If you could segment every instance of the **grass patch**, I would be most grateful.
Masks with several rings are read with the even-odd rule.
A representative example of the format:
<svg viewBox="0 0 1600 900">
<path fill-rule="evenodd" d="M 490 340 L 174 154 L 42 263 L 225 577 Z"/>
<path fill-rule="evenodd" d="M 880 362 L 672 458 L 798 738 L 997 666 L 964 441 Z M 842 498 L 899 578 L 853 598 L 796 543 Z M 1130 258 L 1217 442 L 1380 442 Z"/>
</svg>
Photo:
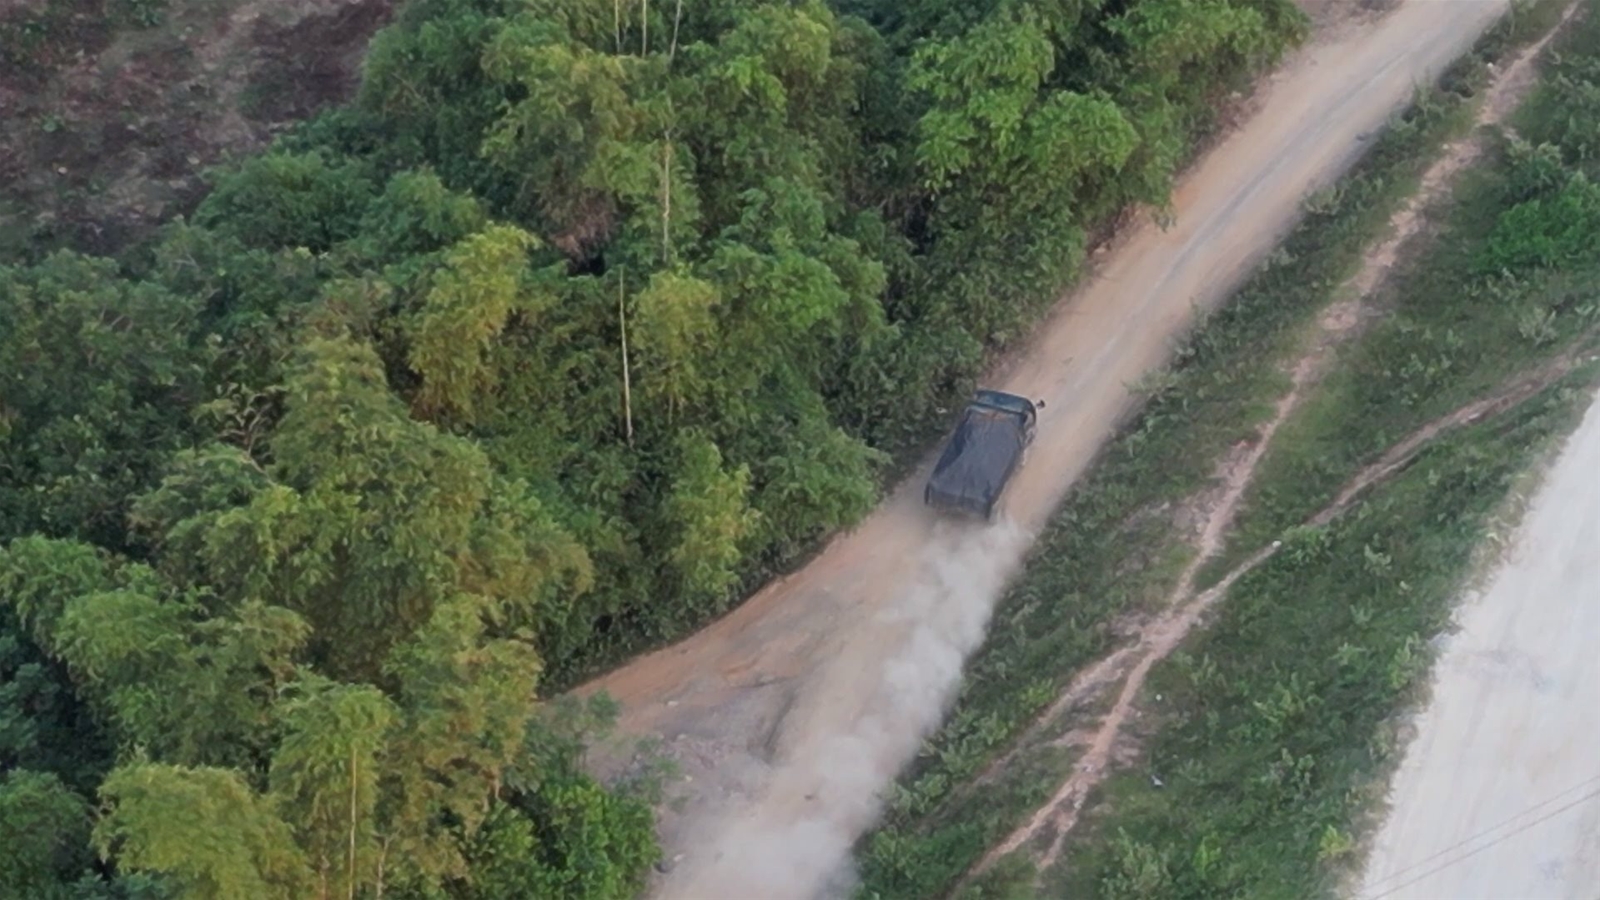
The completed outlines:
<svg viewBox="0 0 1600 900">
<path fill-rule="evenodd" d="M 1140 766 L 1105 783 L 1057 873 L 1047 873 L 1048 896 L 1094 896 L 1107 899 L 1247 897 L 1302 900 L 1331 890 L 1355 860 L 1359 839 L 1354 827 L 1381 791 L 1400 744 L 1385 723 L 1425 683 L 1432 656 L 1429 639 L 1445 628 L 1463 574 L 1489 520 L 1530 461 L 1573 426 L 1590 400 L 1597 367 L 1590 365 L 1499 419 L 1444 436 L 1410 466 L 1325 529 L 1296 529 L 1282 551 L 1234 585 L 1211 626 L 1151 674 L 1144 705 L 1152 730 Z"/>
<path fill-rule="evenodd" d="M 1486 163 L 1466 174 L 1455 191 L 1432 248 L 1393 279 L 1384 301 L 1392 311 L 1360 341 L 1347 346 L 1319 390 L 1281 427 L 1248 492 L 1229 548 L 1203 573 L 1200 584 L 1210 584 L 1260 546 L 1311 515 L 1343 483 L 1403 436 L 1571 344 L 1600 321 L 1600 243 L 1600 187 L 1585 184 L 1600 173 L 1594 156 L 1555 143 L 1541 151 L 1535 143 L 1563 137 L 1587 117 L 1600 124 L 1600 105 L 1587 111 L 1560 100 L 1600 92 L 1600 16 L 1591 15 L 1561 37 L 1547 84 L 1518 113 L 1516 124 L 1528 143 L 1498 141 Z M 1570 233 L 1573 248 L 1561 246 Z"/>
<path fill-rule="evenodd" d="M 1286 386 L 1282 363 L 1299 345 L 1300 334 L 1362 259 L 1445 139 L 1465 131 L 1475 97 L 1486 82 L 1484 67 L 1550 24 L 1528 12 L 1507 19 L 1392 126 L 1352 174 L 1309 204 L 1306 218 L 1230 303 L 1199 328 L 1170 371 L 1161 377 L 1142 413 L 1118 436 L 1041 535 L 1025 572 L 1001 602 L 984 647 L 972 661 L 956 709 L 894 789 L 884 823 L 858 846 L 863 898 L 924 898 L 938 896 L 1052 791 L 1060 778 L 1043 779 L 1028 748 L 1021 748 L 1002 771 L 976 789 L 967 783 L 1010 746 L 1078 669 L 1112 649 L 1112 623 L 1165 597 L 1187 557 L 1168 508 L 1204 487 L 1230 444 L 1251 436 Z M 1023 896 L 1012 865 L 970 885 L 970 896 Z"/>
</svg>

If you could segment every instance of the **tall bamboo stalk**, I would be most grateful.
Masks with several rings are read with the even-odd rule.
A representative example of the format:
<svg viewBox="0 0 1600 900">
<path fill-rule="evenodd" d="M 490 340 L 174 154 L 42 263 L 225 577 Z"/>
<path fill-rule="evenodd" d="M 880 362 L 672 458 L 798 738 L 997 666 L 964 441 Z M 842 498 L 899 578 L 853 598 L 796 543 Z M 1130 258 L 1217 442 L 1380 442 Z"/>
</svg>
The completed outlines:
<svg viewBox="0 0 1600 900">
<path fill-rule="evenodd" d="M 619 276 L 619 320 L 621 335 L 623 370 L 623 393 L 625 416 L 625 434 L 629 446 L 633 447 L 633 428 L 631 416 L 631 378 L 629 362 L 625 310 L 625 289 L 623 279 Z"/>
<path fill-rule="evenodd" d="M 683 4 L 683 0 L 676 0 L 673 28 L 673 32 L 669 52 L 669 59 L 668 64 L 670 68 L 672 62 L 675 57 L 675 53 L 678 43 L 679 27 L 681 20 L 681 15 Z"/>
<path fill-rule="evenodd" d="M 662 255 L 663 263 L 670 264 L 671 249 L 670 238 L 672 139 L 670 129 L 663 139 L 662 186 Z"/>
<path fill-rule="evenodd" d="M 358 785 L 358 764 L 357 749 L 353 742 L 351 747 L 350 774 L 351 787 L 350 798 L 350 824 L 348 840 L 347 879 L 347 900 L 354 900 L 356 893 L 356 860 Z"/>
</svg>

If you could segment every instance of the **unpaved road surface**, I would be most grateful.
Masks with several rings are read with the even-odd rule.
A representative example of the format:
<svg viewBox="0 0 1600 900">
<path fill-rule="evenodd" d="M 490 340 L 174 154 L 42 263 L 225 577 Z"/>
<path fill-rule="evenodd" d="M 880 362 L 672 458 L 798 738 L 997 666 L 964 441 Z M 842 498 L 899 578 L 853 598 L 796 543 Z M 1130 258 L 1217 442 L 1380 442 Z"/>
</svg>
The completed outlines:
<svg viewBox="0 0 1600 900">
<path fill-rule="evenodd" d="M 1338 28 L 1293 58 L 1260 94 L 1257 112 L 1187 175 L 1174 195 L 1176 222 L 1168 231 L 1138 226 L 1117 243 L 1084 288 L 1064 300 L 996 386 L 1049 401 L 1029 460 L 1008 492 L 1007 520 L 988 528 L 934 521 L 919 504 L 926 465 L 855 531 L 837 539 L 805 569 L 772 584 L 733 613 L 682 643 L 646 656 L 583 689 L 604 689 L 623 704 L 622 733 L 658 737 L 686 774 L 684 803 L 662 813 L 662 836 L 672 869 L 654 885 L 654 896 L 676 900 L 804 900 L 838 891 L 847 880 L 850 844 L 877 816 L 880 793 L 935 726 L 959 679 L 963 660 L 980 642 L 994 603 L 1038 529 L 1134 403 L 1128 387 L 1164 363 L 1195 312 L 1220 302 L 1296 218 L 1302 199 L 1340 174 L 1390 115 L 1468 46 L 1505 9 L 1505 0 L 1408 0 L 1380 18 Z M 605 773 L 624 763 L 601 752 L 594 762 Z"/>
<path fill-rule="evenodd" d="M 1436 668 L 1432 699 L 1416 723 L 1416 734 L 1392 786 L 1390 815 L 1376 838 L 1358 900 L 1593 900 L 1600 895 L 1600 404 L 1594 405 L 1535 495 L 1500 572 L 1456 613 L 1458 629 L 1448 640 Z"/>
</svg>

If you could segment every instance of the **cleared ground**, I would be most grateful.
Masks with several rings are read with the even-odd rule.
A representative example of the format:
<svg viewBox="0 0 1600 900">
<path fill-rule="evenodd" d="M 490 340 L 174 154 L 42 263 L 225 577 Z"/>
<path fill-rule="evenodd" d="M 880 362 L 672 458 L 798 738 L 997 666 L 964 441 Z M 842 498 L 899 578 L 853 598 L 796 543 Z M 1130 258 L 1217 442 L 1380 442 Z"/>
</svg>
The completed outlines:
<svg viewBox="0 0 1600 900">
<path fill-rule="evenodd" d="M 1393 783 L 1390 814 L 1377 837 L 1358 900 L 1594 900 L 1600 886 L 1600 614 L 1600 406 L 1592 407 L 1536 494 L 1499 573 L 1457 611 L 1459 630 L 1448 638 L 1436 668 L 1432 699 L 1416 722 L 1416 736 Z"/>
<path fill-rule="evenodd" d="M 353 95 L 368 39 L 389 19 L 396 0 L 0 0 L 0 192 L 0 261 L 63 245 L 98 254 L 119 252 L 174 216 L 189 212 L 207 190 L 201 171 L 229 156 L 256 153 L 283 129 Z"/>
<path fill-rule="evenodd" d="M 629 736 L 659 736 L 688 777 L 683 805 L 663 815 L 664 841 L 675 866 L 657 887 L 661 897 L 757 896 L 779 900 L 814 897 L 840 875 L 852 841 L 875 818 L 880 791 L 937 722 L 967 654 L 979 644 L 993 603 L 1039 527 L 1131 405 L 1129 386 L 1163 363 L 1195 311 L 1220 301 L 1294 219 L 1302 198 L 1339 175 L 1384 120 L 1473 40 L 1505 8 L 1502 2 L 1411 0 L 1379 18 L 1329 30 L 1285 67 L 1259 97 L 1258 110 L 1179 185 L 1172 228 L 1136 227 L 1110 253 L 1089 285 L 1061 305 L 1030 348 L 994 384 L 1049 401 L 1030 461 L 1010 491 L 1008 521 L 989 529 L 935 523 L 920 506 L 921 471 L 855 532 L 836 541 L 807 568 L 765 590 L 734 613 L 681 644 L 647 656 L 587 688 L 607 690 L 624 705 L 622 731 Z M 620 758 L 599 761 L 603 769 L 625 764 Z"/>
</svg>

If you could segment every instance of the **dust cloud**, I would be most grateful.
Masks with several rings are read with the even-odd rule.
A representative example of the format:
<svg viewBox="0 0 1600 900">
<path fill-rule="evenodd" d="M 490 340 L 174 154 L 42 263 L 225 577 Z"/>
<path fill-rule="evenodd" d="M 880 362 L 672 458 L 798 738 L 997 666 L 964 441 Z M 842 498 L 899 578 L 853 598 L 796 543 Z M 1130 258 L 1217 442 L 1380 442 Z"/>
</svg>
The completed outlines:
<svg viewBox="0 0 1600 900">
<path fill-rule="evenodd" d="M 912 567 L 918 574 L 855 633 L 850 650 L 857 658 L 796 698 L 778 737 L 781 755 L 774 759 L 764 789 L 717 812 L 714 830 L 701 832 L 690 823 L 694 846 L 715 848 L 714 854 L 697 860 L 692 853 L 662 886 L 659 897 L 681 900 L 727 897 L 799 900 L 847 894 L 854 880 L 850 851 L 855 838 L 874 823 L 881 807 L 880 791 L 940 723 L 959 686 L 964 661 L 981 644 L 996 601 L 1032 539 L 1018 524 L 1004 519 L 990 527 L 941 521 Z"/>
</svg>

